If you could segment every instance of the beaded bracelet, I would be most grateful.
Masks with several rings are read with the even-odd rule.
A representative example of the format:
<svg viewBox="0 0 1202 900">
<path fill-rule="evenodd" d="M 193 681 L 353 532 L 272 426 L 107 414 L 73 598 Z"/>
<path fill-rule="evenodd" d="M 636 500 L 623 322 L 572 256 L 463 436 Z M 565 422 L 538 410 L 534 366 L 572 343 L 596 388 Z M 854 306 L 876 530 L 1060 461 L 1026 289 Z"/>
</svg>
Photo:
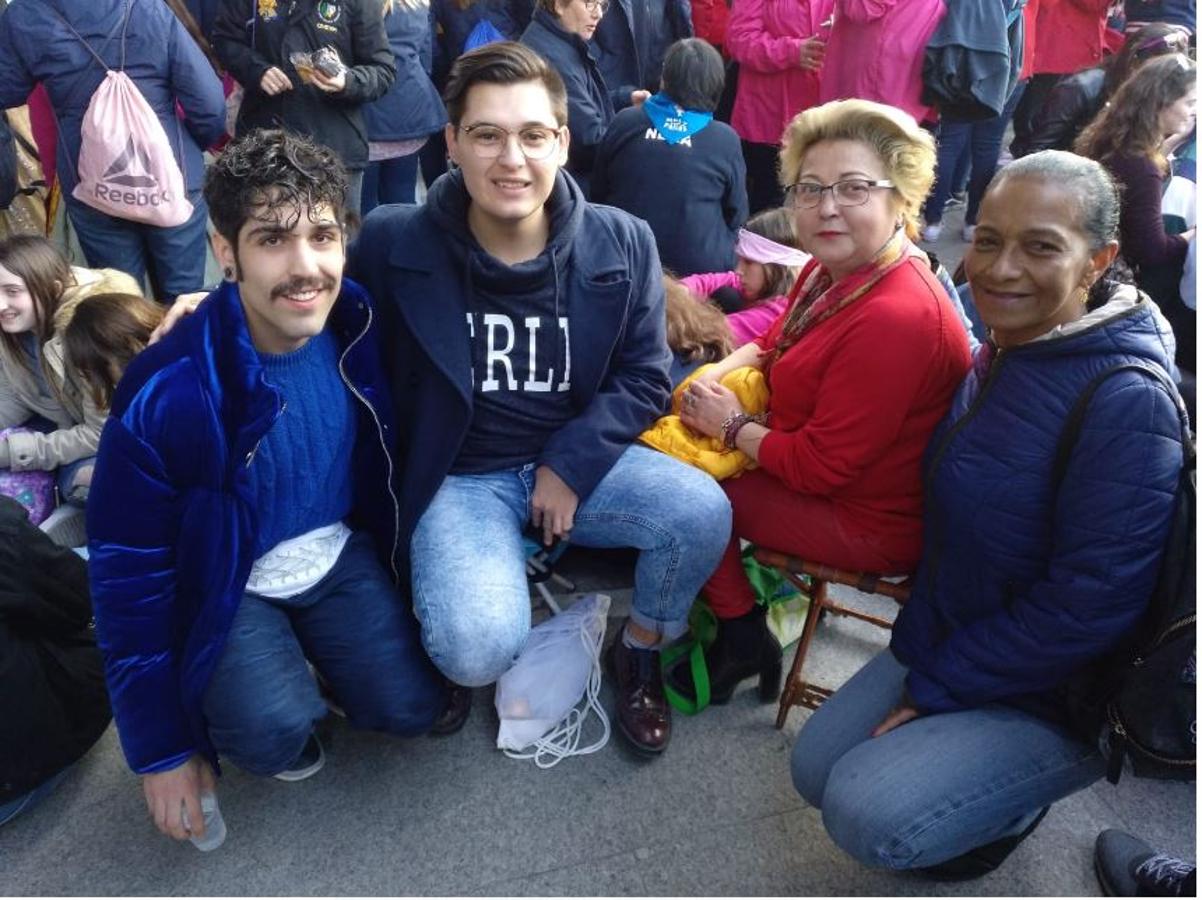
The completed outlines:
<svg viewBox="0 0 1202 900">
<path fill-rule="evenodd" d="M 721 428 L 721 437 L 724 448 L 735 451 L 738 432 L 748 423 L 765 424 L 767 420 L 767 414 L 750 414 L 743 412 L 729 414 L 723 422 Z"/>
</svg>

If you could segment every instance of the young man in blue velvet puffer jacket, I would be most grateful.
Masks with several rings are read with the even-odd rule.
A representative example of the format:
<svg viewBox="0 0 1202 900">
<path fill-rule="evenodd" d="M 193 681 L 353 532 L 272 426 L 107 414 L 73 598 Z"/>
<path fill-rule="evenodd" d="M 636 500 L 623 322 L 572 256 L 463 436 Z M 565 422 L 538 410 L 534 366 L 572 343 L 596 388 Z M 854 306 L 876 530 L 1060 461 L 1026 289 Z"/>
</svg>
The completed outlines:
<svg viewBox="0 0 1202 900">
<path fill-rule="evenodd" d="M 141 775 L 150 811 L 160 829 L 178 839 L 188 836 L 180 807 L 198 830 L 200 793 L 212 791 L 218 756 L 252 773 L 294 781 L 315 773 L 324 758 L 312 727 L 328 710 L 308 663 L 354 726 L 404 735 L 427 732 L 444 705 L 444 688 L 422 650 L 417 625 L 397 590 L 398 508 L 392 487 L 394 430 L 388 388 L 383 380 L 371 302 L 361 287 L 343 279 L 345 170 L 330 151 L 298 136 L 268 129 L 227 147 L 205 182 L 215 225 L 214 246 L 227 280 L 184 322 L 133 362 L 119 385 L 101 441 L 88 516 L 93 600 L 114 712 L 128 764 Z"/>
</svg>

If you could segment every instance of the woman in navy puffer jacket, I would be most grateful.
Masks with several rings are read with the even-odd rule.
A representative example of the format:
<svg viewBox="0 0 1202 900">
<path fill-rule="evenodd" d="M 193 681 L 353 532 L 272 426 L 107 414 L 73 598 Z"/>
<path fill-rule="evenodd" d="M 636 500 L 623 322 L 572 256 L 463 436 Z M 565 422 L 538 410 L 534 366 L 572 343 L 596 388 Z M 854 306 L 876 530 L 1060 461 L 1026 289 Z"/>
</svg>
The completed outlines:
<svg viewBox="0 0 1202 900">
<path fill-rule="evenodd" d="M 1091 784 L 1104 773 L 1101 755 L 1070 728 L 1065 692 L 1139 623 L 1151 595 L 1169 526 L 1183 455 L 1176 397 L 1157 377 L 1134 370 L 1110 374 L 1093 395 L 1060 484 L 1053 483 L 1053 458 L 1069 412 L 1092 379 L 1117 365 L 1136 363 L 1163 374 L 1172 366 L 1172 341 L 1153 303 L 1133 288 L 1102 280 L 1117 252 L 1118 192 L 1103 168 L 1092 161 L 1056 150 L 1025 157 L 1003 170 L 987 193 L 965 266 L 979 312 L 992 332 L 927 450 L 924 548 L 911 599 L 898 616 L 890 647 L 869 663 L 814 714 L 800 733 L 793 757 L 794 785 L 821 813 L 833 841 L 868 866 L 929 869 L 947 878 L 980 875 L 994 867 L 1033 829 L 1051 803 Z"/>
<path fill-rule="evenodd" d="M 397 77 L 387 94 L 364 107 L 363 113 L 369 140 L 369 164 L 365 172 L 361 208 L 363 216 L 380 203 L 414 203 L 419 152 L 429 136 L 439 131 L 447 122 L 445 108 L 430 76 L 432 61 L 431 9 L 428 0 L 386 0 L 384 7 L 385 28 L 397 67 Z"/>
</svg>

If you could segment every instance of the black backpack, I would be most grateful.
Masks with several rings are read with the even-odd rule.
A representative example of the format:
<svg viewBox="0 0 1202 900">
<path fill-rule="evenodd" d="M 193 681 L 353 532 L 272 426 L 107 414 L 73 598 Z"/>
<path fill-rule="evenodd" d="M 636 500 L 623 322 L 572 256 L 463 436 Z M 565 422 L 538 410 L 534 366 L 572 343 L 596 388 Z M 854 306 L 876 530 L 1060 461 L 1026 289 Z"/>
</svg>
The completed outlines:
<svg viewBox="0 0 1202 900">
<path fill-rule="evenodd" d="M 1117 784 L 1125 759 L 1130 759 L 1136 776 L 1192 781 L 1195 776 L 1196 699 L 1195 695 L 1196 535 L 1196 451 L 1184 405 L 1171 379 L 1159 367 L 1129 362 L 1099 373 L 1085 388 L 1069 414 L 1057 447 L 1052 484 L 1061 484 L 1091 398 L 1105 379 L 1120 371 L 1139 371 L 1162 382 L 1176 401 L 1181 422 L 1184 457 L 1172 519 L 1156 581 L 1146 613 L 1127 640 L 1090 670 L 1088 688 L 1070 699 L 1074 721 L 1086 723 L 1093 737 L 1102 731 L 1109 781 Z"/>
</svg>

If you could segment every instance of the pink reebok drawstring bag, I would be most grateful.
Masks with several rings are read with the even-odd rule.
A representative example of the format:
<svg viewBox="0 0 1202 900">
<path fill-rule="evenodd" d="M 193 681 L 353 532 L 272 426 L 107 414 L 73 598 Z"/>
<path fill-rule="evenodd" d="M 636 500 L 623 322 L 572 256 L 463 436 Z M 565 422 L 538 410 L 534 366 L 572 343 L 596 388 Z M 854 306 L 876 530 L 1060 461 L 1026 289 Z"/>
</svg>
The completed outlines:
<svg viewBox="0 0 1202 900">
<path fill-rule="evenodd" d="M 77 184 L 72 193 L 77 200 L 104 213 L 123 219 L 159 227 L 179 226 L 192 218 L 194 209 L 187 197 L 183 173 L 176 161 L 165 131 L 156 114 L 131 78 L 125 72 L 125 37 L 130 15 L 131 1 L 127 0 L 121 39 L 121 62 L 119 70 L 113 71 L 78 32 L 55 10 L 58 17 L 107 72 L 105 78 L 93 93 L 82 122 Z"/>
</svg>

